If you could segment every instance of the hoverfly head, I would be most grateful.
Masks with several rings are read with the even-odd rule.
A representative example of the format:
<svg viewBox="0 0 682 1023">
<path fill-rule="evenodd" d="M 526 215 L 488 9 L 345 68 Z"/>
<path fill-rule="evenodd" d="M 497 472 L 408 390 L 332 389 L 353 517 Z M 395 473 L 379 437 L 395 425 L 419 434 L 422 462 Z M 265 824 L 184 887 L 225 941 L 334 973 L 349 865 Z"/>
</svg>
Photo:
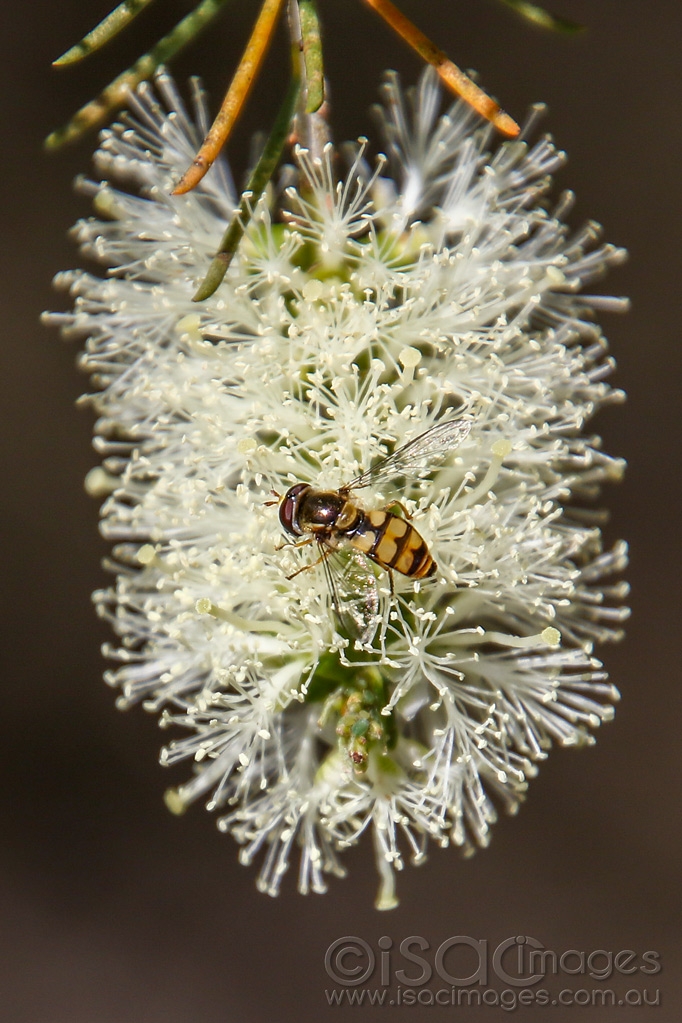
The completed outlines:
<svg viewBox="0 0 682 1023">
<path fill-rule="evenodd" d="M 302 495 L 304 493 L 310 489 L 309 485 L 304 483 L 299 483 L 291 487 L 282 498 L 279 509 L 279 516 L 280 522 L 284 529 L 292 535 L 301 536 L 303 532 L 298 524 L 298 510 Z"/>
</svg>

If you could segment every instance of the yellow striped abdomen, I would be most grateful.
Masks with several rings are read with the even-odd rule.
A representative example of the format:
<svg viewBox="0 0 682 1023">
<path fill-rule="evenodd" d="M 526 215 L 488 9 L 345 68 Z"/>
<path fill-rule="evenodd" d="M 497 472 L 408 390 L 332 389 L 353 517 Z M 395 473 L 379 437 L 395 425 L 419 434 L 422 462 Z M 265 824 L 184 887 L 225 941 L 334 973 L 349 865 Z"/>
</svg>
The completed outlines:
<svg viewBox="0 0 682 1023">
<path fill-rule="evenodd" d="M 356 525 L 349 539 L 352 546 L 363 553 L 384 568 L 394 570 L 409 577 L 419 579 L 432 575 L 436 570 L 436 564 L 429 551 L 428 546 L 416 529 L 406 520 L 387 511 L 379 510 L 362 514 L 361 521 Z"/>
</svg>

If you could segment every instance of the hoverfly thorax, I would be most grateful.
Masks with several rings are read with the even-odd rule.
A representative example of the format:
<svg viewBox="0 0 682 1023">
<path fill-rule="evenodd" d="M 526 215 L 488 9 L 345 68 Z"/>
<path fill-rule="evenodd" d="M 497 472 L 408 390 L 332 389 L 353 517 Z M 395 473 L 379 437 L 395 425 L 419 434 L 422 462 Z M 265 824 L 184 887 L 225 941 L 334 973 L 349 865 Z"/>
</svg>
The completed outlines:
<svg viewBox="0 0 682 1023">
<path fill-rule="evenodd" d="M 299 525 L 306 530 L 314 533 L 325 532 L 331 529 L 338 528 L 338 520 L 346 503 L 346 498 L 338 491 L 321 491 L 309 489 L 306 494 L 302 495 L 299 510 Z"/>
<path fill-rule="evenodd" d="M 329 491 L 315 490 L 307 484 L 296 484 L 288 490 L 280 506 L 279 514 L 280 522 L 286 530 L 294 535 L 300 536 L 306 533 L 325 533 L 334 527 L 346 503 L 346 498 L 338 491 Z"/>
</svg>

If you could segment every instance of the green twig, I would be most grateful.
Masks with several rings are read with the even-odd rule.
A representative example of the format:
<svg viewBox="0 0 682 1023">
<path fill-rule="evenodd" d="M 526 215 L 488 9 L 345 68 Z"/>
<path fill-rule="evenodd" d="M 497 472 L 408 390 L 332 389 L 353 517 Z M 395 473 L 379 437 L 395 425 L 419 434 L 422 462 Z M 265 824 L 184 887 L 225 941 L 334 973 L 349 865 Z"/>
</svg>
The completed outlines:
<svg viewBox="0 0 682 1023">
<path fill-rule="evenodd" d="M 324 74 L 320 25 L 316 7 L 315 0 L 299 0 L 299 10 L 306 78 L 307 94 L 305 112 L 309 114 L 317 112 L 324 101 Z"/>
<path fill-rule="evenodd" d="M 122 0 L 122 2 L 76 44 L 54 61 L 53 66 L 65 66 L 78 62 L 102 47 L 112 39 L 130 23 L 138 13 L 150 4 L 153 0 Z"/>
<path fill-rule="evenodd" d="M 565 34 L 574 34 L 584 31 L 585 25 L 552 14 L 528 0 L 501 0 L 499 1 L 512 9 L 523 18 L 544 29 Z"/>
<path fill-rule="evenodd" d="M 182 20 L 146 54 L 139 58 L 132 67 L 120 75 L 95 99 L 80 109 L 66 126 L 52 133 L 45 141 L 45 148 L 53 150 L 77 140 L 89 130 L 100 126 L 108 120 L 113 111 L 124 105 L 130 92 L 143 81 L 149 79 L 160 65 L 168 61 L 189 43 L 213 20 L 228 0 L 203 0 L 194 10 Z"/>
<path fill-rule="evenodd" d="M 240 204 L 223 237 L 217 253 L 210 265 L 206 275 L 193 298 L 195 302 L 204 301 L 214 293 L 222 281 L 230 265 L 258 202 L 273 174 L 281 156 L 297 106 L 301 86 L 300 75 L 297 70 L 297 61 L 294 61 L 294 70 L 286 96 L 261 155 L 249 179 L 246 189 L 242 194 Z"/>
</svg>

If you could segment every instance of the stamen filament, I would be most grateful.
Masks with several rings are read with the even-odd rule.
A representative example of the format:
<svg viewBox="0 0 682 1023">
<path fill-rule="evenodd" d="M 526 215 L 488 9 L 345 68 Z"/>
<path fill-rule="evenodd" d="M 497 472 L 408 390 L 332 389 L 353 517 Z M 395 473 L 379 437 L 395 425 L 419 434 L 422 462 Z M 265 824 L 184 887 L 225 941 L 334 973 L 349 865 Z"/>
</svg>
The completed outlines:
<svg viewBox="0 0 682 1023">
<path fill-rule="evenodd" d="M 467 647 L 487 643 L 493 643 L 503 647 L 518 648 L 534 648 L 546 645 L 555 647 L 561 644 L 561 633 L 557 629 L 550 626 L 546 628 L 540 633 L 529 636 L 516 636 L 482 628 L 462 630 L 458 632 L 448 634 L 448 642 L 450 646 L 457 645 L 462 645 Z"/>
<path fill-rule="evenodd" d="M 485 496 L 496 481 L 505 457 L 511 452 L 511 445 L 508 441 L 502 440 L 493 445 L 491 463 L 483 479 L 476 488 L 458 500 L 455 505 L 458 511 L 472 506 Z"/>
<path fill-rule="evenodd" d="M 189 782 L 176 788 L 168 788 L 164 794 L 164 800 L 168 809 L 175 815 L 182 815 L 193 802 L 209 790 L 222 776 L 233 768 L 237 759 L 233 745 L 228 747 L 216 758 L 208 762 L 201 772 L 195 775 Z M 162 764 L 167 762 L 162 751 L 161 760 Z"/>
<path fill-rule="evenodd" d="M 273 620 L 264 620 L 246 619 L 212 603 L 209 598 L 200 598 L 195 605 L 195 609 L 198 614 L 207 614 L 217 619 L 225 621 L 242 632 L 266 633 L 274 634 L 279 636 L 289 631 L 285 623 Z"/>
<path fill-rule="evenodd" d="M 378 836 L 378 830 L 375 826 L 373 833 L 377 868 L 380 878 L 379 890 L 375 902 L 375 909 L 382 911 L 389 910 L 397 907 L 398 903 L 395 888 L 395 873 L 391 862 L 387 860 L 384 848 Z"/>
</svg>

